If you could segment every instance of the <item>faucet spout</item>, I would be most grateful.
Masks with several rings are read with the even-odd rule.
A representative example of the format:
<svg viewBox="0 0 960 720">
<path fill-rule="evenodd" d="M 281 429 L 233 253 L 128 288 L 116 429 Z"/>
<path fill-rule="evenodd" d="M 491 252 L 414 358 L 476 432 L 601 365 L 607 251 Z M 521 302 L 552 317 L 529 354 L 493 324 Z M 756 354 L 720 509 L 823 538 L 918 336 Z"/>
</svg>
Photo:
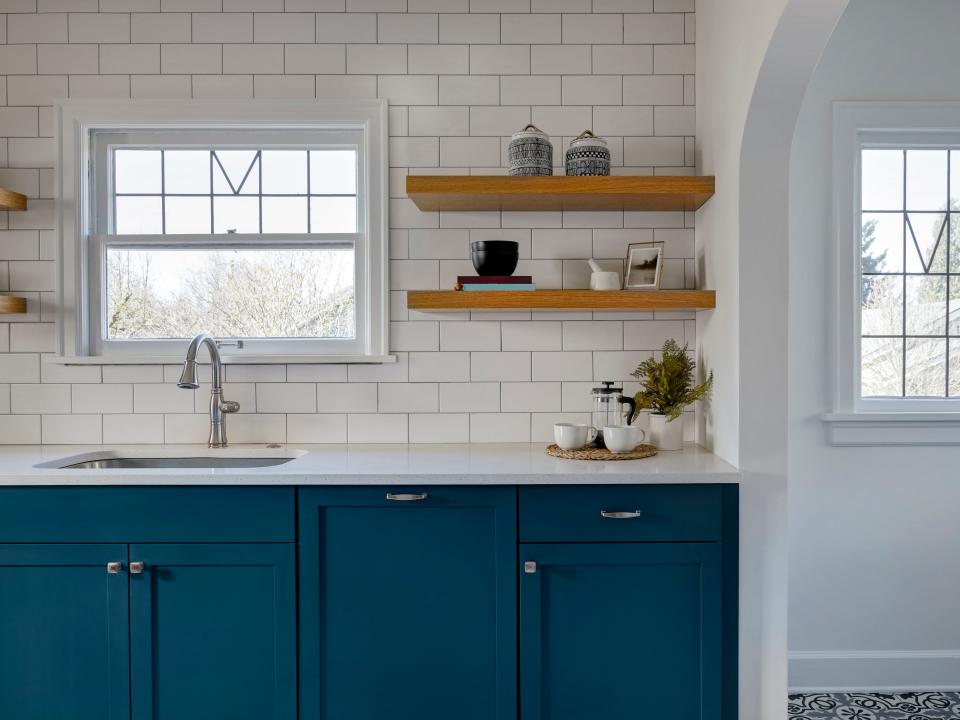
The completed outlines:
<svg viewBox="0 0 960 720">
<path fill-rule="evenodd" d="M 222 363 L 217 343 L 209 333 L 204 332 L 197 335 L 189 345 L 181 376 L 177 384 L 182 389 L 199 389 L 199 383 L 196 356 L 201 346 L 207 345 L 211 362 L 211 383 L 210 416 L 211 426 L 208 444 L 211 448 L 228 446 L 224 414 L 234 413 L 239 410 L 239 403 L 224 400 L 222 393 Z"/>
</svg>

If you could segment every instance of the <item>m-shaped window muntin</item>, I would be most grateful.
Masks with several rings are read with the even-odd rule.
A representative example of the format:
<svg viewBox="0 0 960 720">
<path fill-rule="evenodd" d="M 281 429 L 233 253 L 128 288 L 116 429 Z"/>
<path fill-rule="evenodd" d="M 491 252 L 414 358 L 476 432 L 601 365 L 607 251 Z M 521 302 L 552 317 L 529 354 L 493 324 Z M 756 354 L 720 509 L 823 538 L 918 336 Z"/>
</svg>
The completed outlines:
<svg viewBox="0 0 960 720">
<path fill-rule="evenodd" d="M 860 244 L 860 394 L 862 398 L 960 398 L 960 147 L 864 147 L 861 151 Z"/>
</svg>

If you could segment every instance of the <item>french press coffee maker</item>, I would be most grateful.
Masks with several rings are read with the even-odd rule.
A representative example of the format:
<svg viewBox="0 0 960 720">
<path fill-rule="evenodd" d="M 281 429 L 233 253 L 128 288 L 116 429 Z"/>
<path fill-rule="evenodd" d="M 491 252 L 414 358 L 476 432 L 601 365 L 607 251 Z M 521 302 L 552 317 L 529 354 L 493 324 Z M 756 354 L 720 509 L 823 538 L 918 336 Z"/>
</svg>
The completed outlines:
<svg viewBox="0 0 960 720">
<path fill-rule="evenodd" d="M 605 447 L 602 434 L 604 427 L 616 427 L 624 425 L 630 425 L 635 412 L 636 404 L 633 398 L 623 395 L 623 387 L 613 387 L 613 381 L 602 381 L 603 387 L 596 387 L 592 389 L 593 404 L 591 414 L 592 425 L 597 429 L 597 436 L 593 446 L 600 448 Z"/>
</svg>

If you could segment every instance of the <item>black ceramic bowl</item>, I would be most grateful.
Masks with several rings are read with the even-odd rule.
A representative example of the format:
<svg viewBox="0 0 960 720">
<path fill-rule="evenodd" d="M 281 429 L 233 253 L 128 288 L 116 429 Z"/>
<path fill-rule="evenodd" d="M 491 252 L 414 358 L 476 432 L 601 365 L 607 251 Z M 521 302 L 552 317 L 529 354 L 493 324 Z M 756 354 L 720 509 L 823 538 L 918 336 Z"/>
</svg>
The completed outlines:
<svg viewBox="0 0 960 720">
<path fill-rule="evenodd" d="M 480 276 L 511 276 L 518 264 L 518 243 L 513 241 L 489 240 L 487 241 L 476 241 L 471 244 L 472 261 L 475 269 Z"/>
</svg>

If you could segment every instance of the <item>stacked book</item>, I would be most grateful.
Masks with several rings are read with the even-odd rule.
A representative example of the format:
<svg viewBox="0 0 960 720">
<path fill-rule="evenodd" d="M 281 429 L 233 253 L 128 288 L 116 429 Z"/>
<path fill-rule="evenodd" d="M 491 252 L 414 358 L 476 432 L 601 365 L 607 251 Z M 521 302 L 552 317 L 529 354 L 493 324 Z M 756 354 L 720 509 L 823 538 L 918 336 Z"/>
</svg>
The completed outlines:
<svg viewBox="0 0 960 720">
<path fill-rule="evenodd" d="M 537 289 L 530 276 L 458 276 L 456 289 L 467 291 L 531 291 Z"/>
</svg>

